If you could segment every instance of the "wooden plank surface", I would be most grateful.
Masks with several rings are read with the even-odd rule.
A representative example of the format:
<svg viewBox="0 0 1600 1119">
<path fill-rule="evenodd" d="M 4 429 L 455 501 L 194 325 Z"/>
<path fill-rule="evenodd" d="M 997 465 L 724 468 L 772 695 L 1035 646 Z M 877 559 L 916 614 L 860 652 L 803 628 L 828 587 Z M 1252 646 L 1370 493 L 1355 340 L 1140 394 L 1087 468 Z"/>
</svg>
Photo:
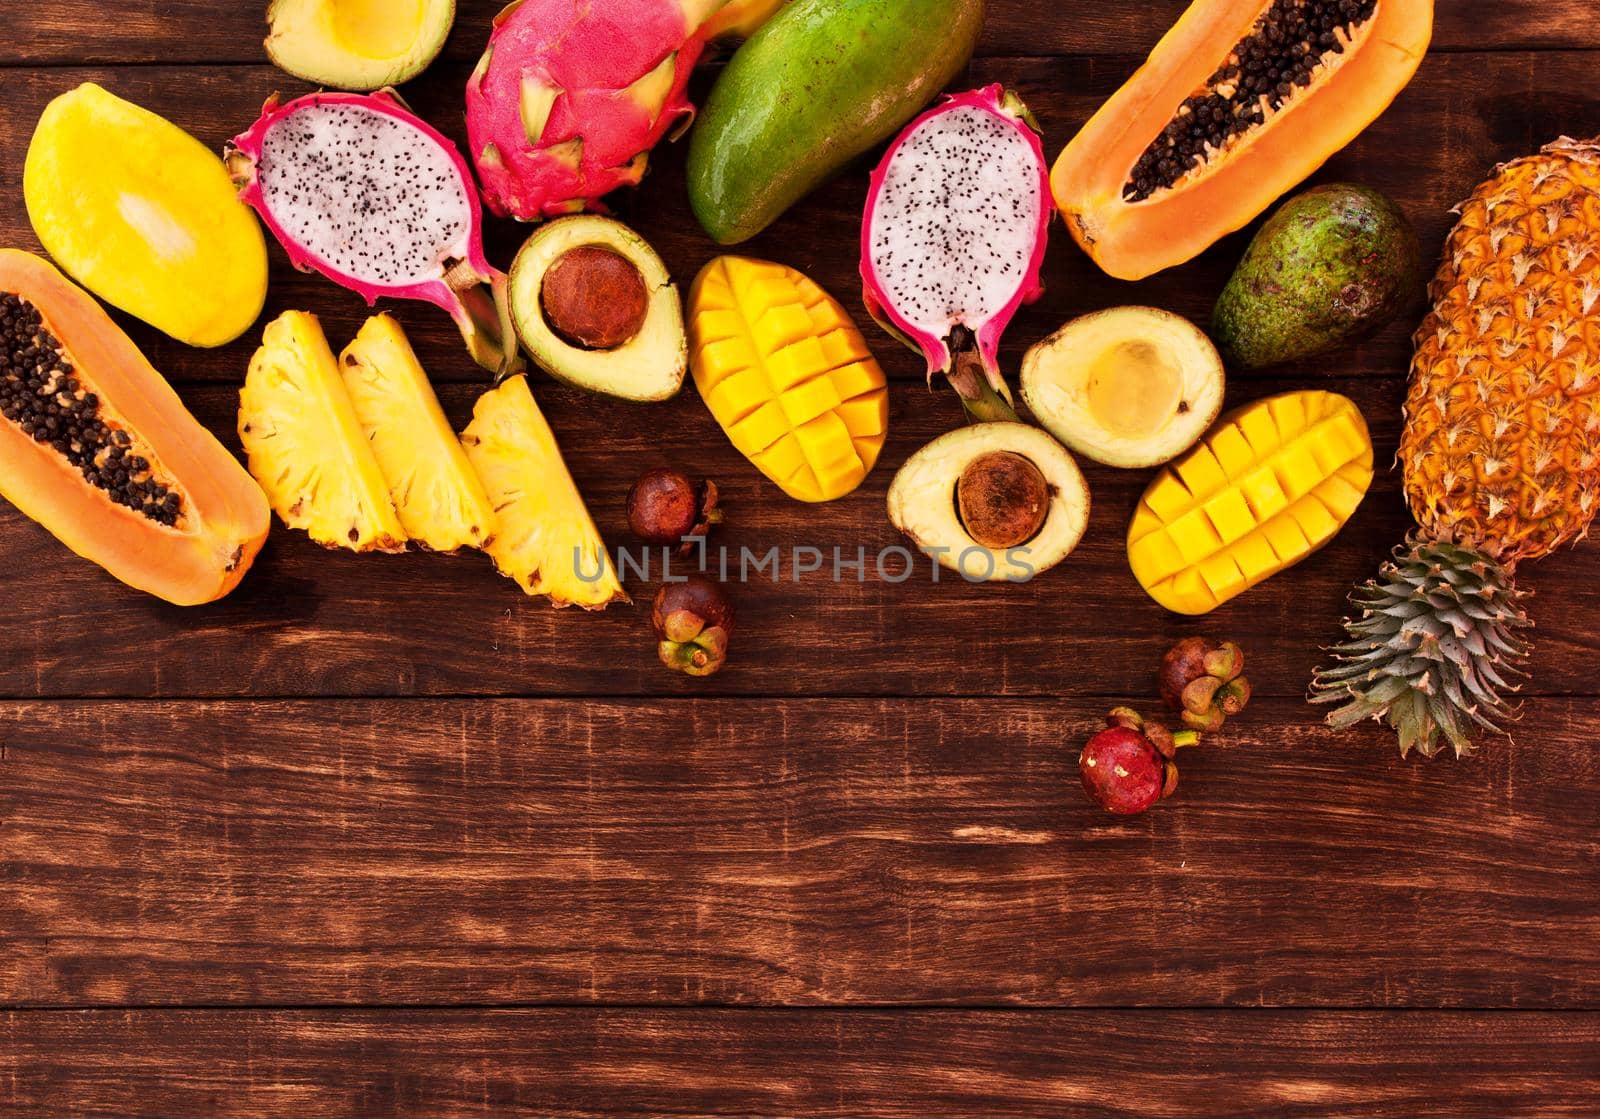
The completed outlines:
<svg viewBox="0 0 1600 1119">
<path fill-rule="evenodd" d="M 1178 798 L 1139 820 L 1107 818 L 1077 788 L 1076 751 L 1106 703 L 978 701 L 186 703 L 8 704 L 0 707 L 0 851 L 12 872 L 0 886 L 0 1006 L 629 1004 L 1151 1006 L 1591 1007 L 1600 993 L 1600 836 L 1584 825 L 1600 792 L 1596 701 L 1540 701 L 1528 713 L 1540 730 L 1467 766 L 1405 764 L 1378 730 L 1339 736 L 1311 726 L 1296 701 L 1265 702 L 1242 717 L 1221 746 L 1186 754 Z"/>
<path fill-rule="evenodd" d="M 265 0 L 122 0 L 111 20 L 98 5 L 80 0 L 38 0 L 28 5 L 28 17 L 13 21 L 0 48 L 0 65 L 177 62 L 195 64 L 264 62 Z M 1054 0 L 1033 5 L 991 0 L 980 54 L 995 56 L 1083 55 L 1139 56 L 1147 52 L 1187 6 L 1187 0 L 1105 0 L 1083 5 Z M 1437 0 L 1436 49 L 1442 51 L 1600 46 L 1600 33 L 1589 0 Z M 485 46 L 491 18 L 504 6 L 503 0 L 459 0 L 456 27 L 446 47 L 446 58 L 474 62 Z"/>
<path fill-rule="evenodd" d="M 438 1119 L 608 1119 L 621 1115 L 843 1119 L 915 1119 L 935 1115 L 1013 1119 L 1179 1119 L 1206 1114 L 1251 1119 L 1591 1119 L 1600 1083 L 1600 1014 L 1246 1012 L 1230 1015 L 1095 1012 L 963 1013 L 558 1011 L 327 1013 L 312 1012 L 0 1014 L 0 1109 L 17 1119 L 213 1116 L 234 1119 L 415 1115 Z"/>
<path fill-rule="evenodd" d="M 132 594 L 74 558 L 9 507 L 0 508 L 0 898 L 0 1114 L 31 1117 L 620 1115 L 1432 1117 L 1593 1117 L 1600 1090 L 1600 768 L 1592 544 L 1526 569 L 1540 641 L 1523 726 L 1467 764 L 1402 762 L 1376 726 L 1334 736 L 1301 699 L 1352 582 L 1369 575 L 1409 523 L 1389 473 L 1336 544 L 1292 574 L 1197 624 L 1156 609 L 1127 573 L 1121 536 L 1149 473 L 1087 468 L 1096 501 L 1089 536 L 1067 565 L 1027 587 L 930 586 L 926 565 L 905 585 L 813 575 L 740 588 L 740 638 L 728 673 L 694 684 L 655 665 L 644 584 L 637 605 L 588 618 L 527 601 L 480 558 L 325 554 L 279 526 L 245 587 L 216 607 L 182 612 Z M 1490 167 L 1564 133 L 1600 132 L 1594 85 L 1600 38 L 1592 0 L 1439 0 L 1435 51 L 1391 111 L 1317 176 L 1371 183 L 1397 198 L 1436 254 L 1457 202 Z M 168 115 L 215 148 L 253 121 L 266 93 L 307 89 L 264 64 L 260 0 L 38 0 L 8 18 L 0 49 L 0 244 L 36 247 L 19 191 L 28 135 L 48 99 L 88 79 Z M 669 406 L 633 407 L 537 382 L 540 396 L 607 539 L 624 544 L 622 498 L 639 471 L 670 460 L 704 471 L 724 487 L 729 547 L 876 551 L 899 542 L 883 511 L 895 466 L 961 418 L 950 394 L 925 392 L 919 362 L 861 319 L 894 383 L 892 435 L 881 467 L 851 499 L 815 509 L 786 501 L 732 450 L 691 390 Z M 1111 702 L 1149 703 L 1152 665 L 1171 640 L 1198 630 L 1243 641 L 1260 698 L 1220 747 L 1185 756 L 1178 798 L 1135 821 L 1106 818 L 1076 788 L 1075 750 Z M 1183 0 L 991 1 L 985 40 L 964 84 L 1003 80 L 1031 102 L 1053 156 L 1183 10 Z M 1204 324 L 1249 231 L 1186 266 L 1135 286 L 1105 280 L 1056 226 L 1046 297 L 1011 329 L 1004 364 L 1070 316 L 1129 301 L 1163 306 Z M 1416 304 L 1381 337 L 1325 361 L 1232 380 L 1233 403 L 1310 385 L 1348 393 L 1372 422 L 1381 465 L 1393 458 Z M 859 309 L 854 246 L 870 156 L 743 250 L 794 264 Z M 714 252 L 689 216 L 681 145 L 663 148 L 645 190 L 616 200 L 685 284 Z M 236 393 L 258 332 L 220 351 L 194 352 L 133 323 L 130 332 L 231 447 Z M 461 139 L 460 92 L 499 0 L 465 0 L 444 61 L 405 91 L 424 115 Z M 399 309 L 456 422 L 484 384 L 442 314 Z M 342 343 L 366 314 L 357 297 L 292 270 L 275 246 L 269 311 L 315 309 Z M 504 265 L 528 230 L 492 221 L 490 255 Z"/>
</svg>

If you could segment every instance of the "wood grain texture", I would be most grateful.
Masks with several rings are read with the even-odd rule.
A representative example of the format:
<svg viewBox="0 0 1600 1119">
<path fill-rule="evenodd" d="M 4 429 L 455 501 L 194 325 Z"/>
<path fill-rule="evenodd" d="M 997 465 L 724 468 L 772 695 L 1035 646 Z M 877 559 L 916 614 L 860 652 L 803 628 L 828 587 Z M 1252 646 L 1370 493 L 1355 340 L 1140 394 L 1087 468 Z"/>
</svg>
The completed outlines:
<svg viewBox="0 0 1600 1119">
<path fill-rule="evenodd" d="M 76 0 L 40 0 L 29 5 L 27 17 L 13 21 L 0 48 L 0 65 L 153 63 L 264 63 L 265 0 L 122 0 L 112 20 L 95 4 Z M 980 54 L 988 56 L 1144 55 L 1185 10 L 1188 0 L 1103 0 L 1090 4 L 1051 2 L 1030 5 L 991 0 Z M 1435 50 L 1600 47 L 1600 35 L 1588 0 L 1437 0 Z M 470 63 L 480 55 L 488 38 L 490 20 L 504 5 L 502 0 L 458 0 L 457 25 L 445 49 L 445 58 Z"/>
<path fill-rule="evenodd" d="M 1591 742 L 1600 701 L 1539 701 L 1528 714 L 1538 732 L 1467 764 L 1402 762 L 1378 729 L 1335 737 L 1299 701 L 1262 702 L 1230 728 L 1221 745 L 1185 754 L 1179 796 L 1145 818 L 1118 821 L 1091 805 L 1077 786 L 1076 751 L 1107 703 L 974 701 L 186 703 L 0 705 L 0 852 L 10 872 L 0 884 L 0 1004 L 42 1006 L 457 1004 L 1005 1004 L 1023 1006 L 1175 1006 L 1592 1007 L 1600 990 L 1600 837 L 1584 825 L 1600 792 L 1600 759 Z"/>
<path fill-rule="evenodd" d="M 1174 1119 L 1199 1115 L 1262 1119 L 1591 1119 L 1600 1083 L 1600 1014 L 1517 1013 L 1057 1013 L 557 1011 L 334 1013 L 301 1012 L 0 1014 L 0 1108 L 15 1119 L 276 1119 L 289 1114 L 327 1119 L 367 1116 L 485 1119 L 529 1115 L 555 1119 L 608 1119 L 621 1115 L 841 1119 L 919 1119 L 932 1115 L 1017 1119 Z"/>
<path fill-rule="evenodd" d="M 1026 587 L 931 586 L 925 562 L 907 585 L 809 577 L 743 587 L 733 667 L 708 683 L 668 675 L 655 662 L 646 604 L 586 618 L 526 600 L 481 558 L 326 554 L 280 526 L 244 589 L 223 604 L 184 613 L 125 590 L 0 505 L 0 1007 L 0 1114 L 22 1117 L 491 1116 L 1159 1117 L 1201 1115 L 1282 1119 L 1593 1119 L 1600 1090 L 1600 770 L 1592 544 L 1524 570 L 1540 627 L 1532 694 L 1520 735 L 1466 764 L 1402 762 L 1378 727 L 1334 736 L 1299 698 L 1352 582 L 1369 575 L 1409 523 L 1390 473 L 1332 548 L 1198 625 L 1154 607 L 1126 572 L 1122 532 L 1149 473 L 1088 469 L 1095 502 L 1089 537 L 1064 567 Z M 1435 51 L 1393 109 L 1317 176 L 1369 182 L 1397 198 L 1435 254 L 1456 203 L 1491 166 L 1558 136 L 1600 130 L 1593 0 L 1439 0 Z M 8 14 L 0 44 L 0 244 L 36 247 L 21 200 L 21 165 L 36 117 L 50 98 L 88 79 L 168 115 L 215 149 L 254 120 L 266 93 L 308 88 L 267 66 L 259 46 L 264 0 L 37 0 Z M 607 539 L 625 544 L 622 498 L 639 471 L 673 461 L 714 476 L 727 495 L 729 547 L 876 551 L 899 542 L 883 511 L 894 467 L 961 418 L 950 394 L 923 391 L 919 362 L 861 319 L 893 380 L 893 434 L 879 469 L 851 499 L 818 508 L 789 503 L 733 451 L 694 394 L 652 409 L 588 397 L 538 381 L 538 393 Z M 1260 698 L 1221 746 L 1186 755 L 1178 798 L 1135 821 L 1105 817 L 1077 789 L 1075 749 L 1114 700 L 1150 705 L 1152 665 L 1171 640 L 1199 630 L 1244 641 Z M 1057 152 L 1185 7 L 1183 0 L 994 1 L 970 84 L 1000 80 L 1024 93 Z M 1136 286 L 1106 281 L 1056 226 L 1044 300 L 1017 319 L 1004 364 L 1070 316 L 1122 302 L 1153 303 L 1203 323 L 1250 231 L 1188 265 Z M 1413 310 L 1376 340 L 1317 363 L 1233 380 L 1232 403 L 1308 385 L 1346 391 L 1373 423 L 1381 465 L 1394 456 Z M 870 156 L 743 250 L 799 266 L 858 309 L 855 245 Z M 682 145 L 663 147 L 646 189 L 616 199 L 685 285 L 713 252 L 688 213 Z M 217 352 L 194 352 L 131 323 L 133 336 L 232 448 L 237 388 L 260 330 Z M 444 60 L 405 92 L 424 115 L 461 139 L 460 92 L 500 0 L 465 0 Z M 442 314 L 399 308 L 458 425 L 484 382 Z M 366 315 L 359 298 L 290 268 L 275 247 L 269 311 L 313 309 L 342 344 Z M 491 257 L 508 263 L 526 229 L 493 222 Z"/>
<path fill-rule="evenodd" d="M 1517 54 L 1432 56 L 1392 110 L 1318 174 L 1321 181 L 1352 180 L 1378 187 L 1393 196 L 1418 226 L 1429 261 L 1436 257 L 1453 220 L 1449 212 L 1497 162 L 1523 155 L 1561 134 L 1588 135 L 1600 129 L 1600 97 L 1592 91 L 1596 57 L 1580 52 Z M 21 194 L 22 157 L 35 121 L 49 99 L 85 80 L 99 81 L 121 95 L 164 112 L 216 150 L 257 118 L 262 100 L 276 88 L 295 94 L 309 88 L 269 68 L 156 67 L 116 70 L 89 68 L 0 70 L 0 244 L 36 248 Z M 1213 303 L 1242 253 L 1251 230 L 1227 239 L 1197 261 L 1135 285 L 1109 280 L 1080 252 L 1057 222 L 1045 273 L 1047 295 L 1015 320 L 1002 357 L 1014 380 L 1024 350 L 1075 315 L 1129 302 L 1160 306 L 1207 325 Z M 910 382 L 923 378 L 924 364 L 873 326 L 859 306 L 858 226 L 871 159 L 828 185 L 739 252 L 781 260 L 806 271 L 852 308 L 891 377 Z M 984 59 L 972 66 L 972 83 L 1002 81 L 1023 94 L 1046 127 L 1046 149 L 1053 157 L 1131 70 L 1114 61 Z M 645 189 L 613 196 L 619 211 L 656 245 L 683 288 L 716 252 L 689 211 L 684 184 L 685 145 L 662 145 Z M 274 245 L 272 286 L 264 321 L 288 308 L 316 311 L 339 344 L 353 336 L 367 312 L 361 299 L 319 277 L 296 273 Z M 220 351 L 195 351 L 123 316 L 120 320 L 170 380 L 238 383 L 259 340 L 259 328 Z M 1389 378 L 1402 376 L 1410 363 L 1410 333 L 1423 314 L 1423 293 L 1419 288 L 1412 309 L 1375 340 L 1325 359 L 1279 371 L 1302 382 L 1331 373 Z M 409 308 L 406 321 L 426 366 L 436 381 L 481 381 L 448 317 L 432 308 Z M 468 69 L 458 66 L 408 92 L 418 111 L 463 143 L 465 139 L 458 93 Z M 507 267 L 528 229 L 513 222 L 488 222 L 490 258 Z M 1427 142 L 1418 145 L 1418 123 L 1426 121 Z"/>
</svg>

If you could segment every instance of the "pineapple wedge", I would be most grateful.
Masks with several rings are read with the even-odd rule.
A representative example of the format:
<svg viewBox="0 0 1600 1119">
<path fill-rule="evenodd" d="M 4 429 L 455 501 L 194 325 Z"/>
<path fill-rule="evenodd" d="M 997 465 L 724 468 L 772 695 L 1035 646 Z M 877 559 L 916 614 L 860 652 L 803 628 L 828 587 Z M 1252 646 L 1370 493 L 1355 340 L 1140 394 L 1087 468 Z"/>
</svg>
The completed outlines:
<svg viewBox="0 0 1600 1119">
<path fill-rule="evenodd" d="M 432 387 L 399 323 L 386 313 L 370 318 L 341 357 L 340 367 L 354 410 L 382 471 L 401 524 L 413 542 L 429 550 L 449 553 L 466 547 L 482 549 L 493 535 L 496 518 L 485 490 L 444 413 Z"/>
<path fill-rule="evenodd" d="M 1261 582 L 1298 563 L 1329 542 L 1355 512 L 1374 479 L 1373 449 L 1366 422 L 1353 402 L 1338 394 L 1313 391 L 1287 394 L 1254 403 L 1224 418 L 1191 453 L 1158 475 L 1144 495 L 1128 532 L 1128 558 L 1134 574 L 1155 601 L 1178 614 L 1205 614 Z"/>
<path fill-rule="evenodd" d="M 531 394 L 526 376 L 515 376 L 483 396 L 476 405 L 473 420 L 460 439 L 488 493 L 498 519 L 497 533 L 486 549 L 502 574 L 517 581 L 530 596 L 547 596 L 555 607 L 576 606 L 600 611 L 613 602 L 629 602 L 604 543 L 563 460 L 553 434 Z"/>
<path fill-rule="evenodd" d="M 318 318 L 306 312 L 288 311 L 266 327 L 263 344 L 252 359 L 241 397 L 239 429 L 250 471 L 267 494 L 274 509 L 289 527 L 306 531 L 316 542 L 330 548 L 395 552 L 404 551 L 408 536 L 397 514 L 377 458 L 363 432 Z"/>
</svg>

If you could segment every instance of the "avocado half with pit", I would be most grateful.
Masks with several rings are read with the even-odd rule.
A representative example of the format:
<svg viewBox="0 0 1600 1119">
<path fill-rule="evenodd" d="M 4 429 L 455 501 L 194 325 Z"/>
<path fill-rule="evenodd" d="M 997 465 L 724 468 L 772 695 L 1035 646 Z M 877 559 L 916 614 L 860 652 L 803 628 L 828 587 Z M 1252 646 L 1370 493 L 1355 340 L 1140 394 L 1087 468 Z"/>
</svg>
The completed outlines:
<svg viewBox="0 0 1600 1119">
<path fill-rule="evenodd" d="M 1037 421 L 1071 449 L 1101 464 L 1124 468 L 1141 468 L 1165 464 L 1193 446 L 1218 418 L 1225 394 L 1225 368 L 1216 348 L 1203 331 L 1179 316 L 1154 308 L 1124 306 L 1078 318 L 1026 353 L 1021 374 L 1021 394 Z"/>
<path fill-rule="evenodd" d="M 926 553 L 971 582 L 997 581 L 1026 582 L 1062 562 L 1080 542 L 1087 526 L 1091 498 L 1084 477 L 1069 452 L 1045 432 L 1023 423 L 995 422 L 964 427 L 940 437 L 916 452 L 897 473 L 887 497 L 890 521 Z"/>
<path fill-rule="evenodd" d="M 579 388 L 632 401 L 649 402 L 669 399 L 681 389 L 688 368 L 687 341 L 680 296 L 657 252 L 634 231 L 616 220 L 592 214 L 552 220 L 532 235 L 517 256 L 510 274 L 511 311 L 520 339 L 537 363 L 555 378 Z"/>
<path fill-rule="evenodd" d="M 455 0 L 272 0 L 266 15 L 270 30 L 264 46 L 273 62 L 288 73 L 323 86 L 365 92 L 408 81 L 426 69 L 441 52 L 455 20 Z"/>
</svg>

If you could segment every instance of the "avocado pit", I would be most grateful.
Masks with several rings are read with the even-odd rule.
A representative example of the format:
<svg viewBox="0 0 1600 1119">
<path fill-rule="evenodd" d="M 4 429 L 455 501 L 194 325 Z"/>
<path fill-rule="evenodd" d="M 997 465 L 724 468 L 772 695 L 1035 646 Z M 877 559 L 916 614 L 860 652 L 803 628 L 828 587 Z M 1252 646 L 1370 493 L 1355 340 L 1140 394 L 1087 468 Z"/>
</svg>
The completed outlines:
<svg viewBox="0 0 1600 1119">
<path fill-rule="evenodd" d="M 647 285 L 638 267 L 628 258 L 608 248 L 586 244 L 567 251 L 552 264 L 544 278 L 541 290 L 541 305 L 548 327 L 567 344 L 591 351 L 617 350 L 637 337 L 648 317 L 650 300 Z"/>
<path fill-rule="evenodd" d="M 973 540 L 985 548 L 1003 550 L 1018 547 L 1035 537 L 1043 527 L 1048 511 L 1051 490 L 1045 476 L 1035 464 L 1023 456 L 1012 451 L 993 451 L 978 456 L 961 473 L 956 486 L 957 507 L 962 523 Z"/>
</svg>

